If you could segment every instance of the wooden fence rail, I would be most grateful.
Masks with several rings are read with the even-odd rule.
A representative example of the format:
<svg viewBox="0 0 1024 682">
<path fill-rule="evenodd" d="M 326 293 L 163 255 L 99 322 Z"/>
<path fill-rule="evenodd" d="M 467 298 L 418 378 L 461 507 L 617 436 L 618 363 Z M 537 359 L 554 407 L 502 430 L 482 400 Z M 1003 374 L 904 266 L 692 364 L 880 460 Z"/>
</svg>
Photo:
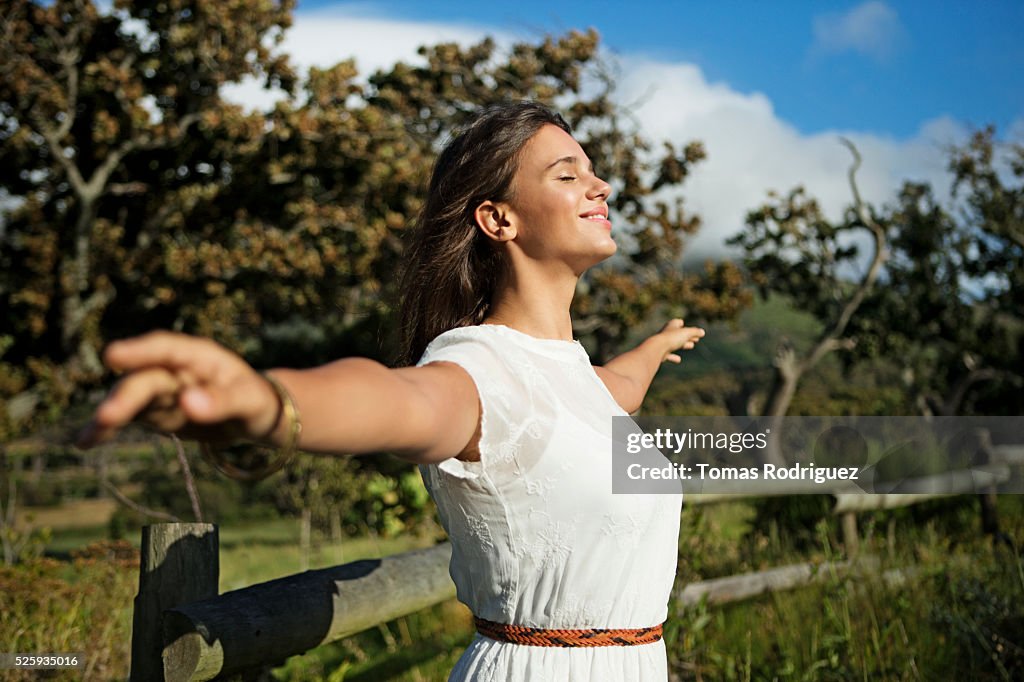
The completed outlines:
<svg viewBox="0 0 1024 682">
<path fill-rule="evenodd" d="M 455 587 L 447 573 L 452 548 L 449 543 L 381 559 L 358 561 L 330 568 L 309 571 L 238 590 L 213 598 L 171 608 L 163 616 L 164 649 L 161 657 L 165 681 L 205 680 L 236 674 L 251 668 L 279 664 L 289 657 L 455 597 Z"/>
<path fill-rule="evenodd" d="M 208 524 L 160 524 L 144 528 L 139 592 L 134 612 L 131 682 L 225 679 L 283 662 L 287 658 L 455 597 L 455 588 L 447 572 L 452 550 L 449 543 L 381 559 L 359 561 L 331 568 L 308 571 L 217 596 L 218 557 L 216 527 Z M 1024 446 L 991 447 L 993 466 L 959 475 L 942 474 L 942 488 L 933 487 L 939 481 L 917 480 L 917 489 L 943 492 L 875 495 L 837 491 L 834 512 L 844 519 L 844 539 L 848 558 L 856 555 L 856 525 L 847 523 L 858 511 L 893 508 L 952 494 L 976 492 L 979 486 L 1005 482 L 1024 465 Z M 768 591 L 791 589 L 819 581 L 827 576 L 855 574 L 876 570 L 878 564 L 871 558 L 823 564 L 801 564 L 689 584 L 674 595 L 688 606 L 706 599 L 711 605 L 746 599 Z M 703 505 L 755 497 L 741 494 L 687 495 L 687 504 Z M 885 580 L 905 579 L 914 569 L 885 573 Z"/>
</svg>

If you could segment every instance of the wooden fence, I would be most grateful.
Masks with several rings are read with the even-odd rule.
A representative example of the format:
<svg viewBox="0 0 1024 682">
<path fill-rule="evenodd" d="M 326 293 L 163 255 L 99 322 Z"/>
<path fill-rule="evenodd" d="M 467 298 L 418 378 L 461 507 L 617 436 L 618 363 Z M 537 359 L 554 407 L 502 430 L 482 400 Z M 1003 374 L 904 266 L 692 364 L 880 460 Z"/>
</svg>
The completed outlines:
<svg viewBox="0 0 1024 682">
<path fill-rule="evenodd" d="M 385 558 L 359 561 L 331 568 L 309 571 L 218 595 L 218 535 L 214 524 L 172 524 L 147 525 L 143 530 L 139 593 L 134 604 L 131 681 L 165 680 L 169 682 L 220 679 L 255 679 L 255 672 L 322 645 L 455 597 L 455 588 L 447 572 L 452 550 L 449 543 Z M 879 494 L 836 492 L 833 513 L 841 516 L 847 560 L 822 564 L 799 564 L 689 584 L 674 595 L 687 606 L 702 602 L 720 604 L 745 599 L 767 592 L 794 588 L 837 575 L 857 575 L 878 570 L 873 559 L 853 560 L 857 552 L 856 513 L 869 510 L 890 509 L 997 485 L 1019 475 L 1024 461 L 1024 446 L 988 446 L 990 465 L 968 471 L 914 480 L 919 493 Z M 755 496 L 745 494 L 687 495 L 686 504 L 703 505 Z M 982 493 L 982 522 L 990 532 L 995 527 L 994 501 Z M 906 580 L 914 569 L 882 573 L 883 580 Z"/>
</svg>

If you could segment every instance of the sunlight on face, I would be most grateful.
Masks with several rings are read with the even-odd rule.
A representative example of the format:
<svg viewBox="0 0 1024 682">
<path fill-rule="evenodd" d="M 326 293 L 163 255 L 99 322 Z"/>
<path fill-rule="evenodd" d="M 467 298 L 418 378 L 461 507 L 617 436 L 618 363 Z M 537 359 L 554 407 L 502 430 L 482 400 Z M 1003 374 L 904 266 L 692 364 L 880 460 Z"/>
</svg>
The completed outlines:
<svg viewBox="0 0 1024 682">
<path fill-rule="evenodd" d="M 611 235 L 607 201 L 611 187 L 594 173 L 591 162 L 580 145 L 571 135 L 554 125 L 546 125 L 532 137 L 523 150 L 514 182 L 514 194 L 510 202 L 510 217 L 517 234 L 515 243 L 527 257 L 541 261 L 559 261 L 565 263 L 577 274 L 614 254 L 617 247 Z"/>
</svg>

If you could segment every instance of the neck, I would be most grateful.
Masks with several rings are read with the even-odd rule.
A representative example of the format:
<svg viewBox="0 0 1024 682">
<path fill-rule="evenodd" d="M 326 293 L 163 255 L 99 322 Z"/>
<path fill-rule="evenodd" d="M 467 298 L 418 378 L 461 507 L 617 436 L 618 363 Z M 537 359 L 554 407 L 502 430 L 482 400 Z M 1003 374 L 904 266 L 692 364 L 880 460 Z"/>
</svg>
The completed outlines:
<svg viewBox="0 0 1024 682">
<path fill-rule="evenodd" d="M 537 338 L 572 341 L 573 337 L 570 309 L 578 278 L 575 274 L 545 272 L 539 267 L 525 273 L 522 268 L 511 268 L 496 292 L 484 324 L 504 325 Z"/>
</svg>

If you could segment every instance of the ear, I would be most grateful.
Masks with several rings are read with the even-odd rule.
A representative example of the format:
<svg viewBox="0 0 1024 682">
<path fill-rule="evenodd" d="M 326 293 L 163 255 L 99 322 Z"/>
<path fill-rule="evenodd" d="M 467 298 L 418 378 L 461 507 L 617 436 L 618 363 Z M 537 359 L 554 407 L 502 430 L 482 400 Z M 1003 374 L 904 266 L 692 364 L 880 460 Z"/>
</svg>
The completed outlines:
<svg viewBox="0 0 1024 682">
<path fill-rule="evenodd" d="M 516 230 L 510 215 L 510 211 L 507 204 L 493 202 L 489 200 L 480 204 L 474 211 L 474 217 L 477 225 L 488 238 L 498 242 L 510 241 L 516 237 Z"/>
</svg>

